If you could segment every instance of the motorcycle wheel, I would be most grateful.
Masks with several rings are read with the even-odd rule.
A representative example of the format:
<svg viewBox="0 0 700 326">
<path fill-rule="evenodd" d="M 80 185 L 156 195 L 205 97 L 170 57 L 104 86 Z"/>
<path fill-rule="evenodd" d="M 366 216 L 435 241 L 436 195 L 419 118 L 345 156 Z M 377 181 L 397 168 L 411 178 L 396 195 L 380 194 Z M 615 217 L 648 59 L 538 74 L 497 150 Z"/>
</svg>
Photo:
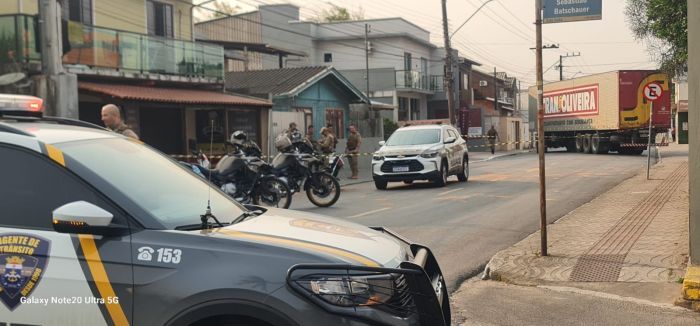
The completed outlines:
<svg viewBox="0 0 700 326">
<path fill-rule="evenodd" d="M 319 172 L 312 175 L 310 179 L 307 179 L 307 183 L 306 192 L 309 199 L 313 204 L 319 207 L 329 207 L 336 203 L 340 196 L 341 189 L 338 180 L 331 175 L 325 172 Z"/>
<path fill-rule="evenodd" d="M 253 204 L 268 207 L 282 208 L 286 209 L 291 206 L 292 194 L 287 184 L 276 178 L 269 178 L 261 182 L 253 198 Z"/>
</svg>

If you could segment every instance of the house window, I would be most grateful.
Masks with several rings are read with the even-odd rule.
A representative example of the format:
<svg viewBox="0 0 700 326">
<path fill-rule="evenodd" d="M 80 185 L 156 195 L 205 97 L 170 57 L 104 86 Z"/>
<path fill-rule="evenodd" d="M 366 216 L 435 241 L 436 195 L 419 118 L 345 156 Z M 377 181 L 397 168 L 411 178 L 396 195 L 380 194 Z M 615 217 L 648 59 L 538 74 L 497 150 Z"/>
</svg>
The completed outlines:
<svg viewBox="0 0 700 326">
<path fill-rule="evenodd" d="M 412 57 L 411 53 L 405 52 L 404 55 L 404 70 L 407 71 L 411 71 L 412 69 Z"/>
<path fill-rule="evenodd" d="M 148 34 L 153 35 L 173 38 L 173 9 L 172 5 L 149 0 L 147 1 L 148 27 Z"/>
<path fill-rule="evenodd" d="M 325 63 L 329 63 L 332 62 L 332 53 L 324 53 L 324 61 Z"/>
<path fill-rule="evenodd" d="M 92 6 L 92 0 L 64 0 L 62 6 L 62 16 L 66 19 L 72 21 L 79 22 L 83 24 L 89 25 L 93 25 Z"/>
</svg>

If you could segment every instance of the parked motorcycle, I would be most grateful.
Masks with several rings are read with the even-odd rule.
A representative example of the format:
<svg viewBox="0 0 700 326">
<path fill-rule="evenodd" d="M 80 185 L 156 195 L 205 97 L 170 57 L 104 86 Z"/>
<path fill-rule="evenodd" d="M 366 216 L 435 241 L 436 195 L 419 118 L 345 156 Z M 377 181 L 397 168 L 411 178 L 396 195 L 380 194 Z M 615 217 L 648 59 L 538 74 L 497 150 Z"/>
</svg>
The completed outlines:
<svg viewBox="0 0 700 326">
<path fill-rule="evenodd" d="M 345 154 L 340 154 L 333 153 L 329 154 L 323 155 L 323 159 L 328 159 L 328 164 L 325 170 L 327 172 L 337 179 L 340 171 L 344 166 L 343 158 L 345 157 Z"/>
<path fill-rule="evenodd" d="M 276 175 L 287 184 L 293 193 L 305 191 L 310 201 L 315 205 L 321 207 L 329 207 L 336 203 L 340 196 L 340 185 L 336 177 L 320 168 L 323 164 L 320 158 L 313 153 L 313 149 L 304 141 L 300 133 L 296 132 L 284 138 L 289 138 L 288 142 L 281 137 L 275 142 L 279 152 L 272 161 L 273 170 Z"/>
<path fill-rule="evenodd" d="M 208 169 L 206 155 L 196 150 L 192 152 L 198 159 L 198 164 L 182 163 L 188 166 L 196 173 L 220 188 L 224 192 L 242 204 L 251 204 L 271 207 L 290 208 L 292 194 L 287 184 L 275 176 L 271 165 L 260 159 L 259 154 L 259 148 L 257 148 L 257 156 L 247 155 L 256 153 L 255 149 L 246 148 L 232 143 L 233 151 L 223 157 L 218 163 L 214 169 Z"/>
</svg>

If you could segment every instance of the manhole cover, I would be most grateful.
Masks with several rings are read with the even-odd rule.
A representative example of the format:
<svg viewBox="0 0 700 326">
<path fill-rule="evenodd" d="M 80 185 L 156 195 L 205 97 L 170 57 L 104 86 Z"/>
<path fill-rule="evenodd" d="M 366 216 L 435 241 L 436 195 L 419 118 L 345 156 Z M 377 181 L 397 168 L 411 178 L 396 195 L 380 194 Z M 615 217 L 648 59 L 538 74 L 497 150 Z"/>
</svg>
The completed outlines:
<svg viewBox="0 0 700 326">
<path fill-rule="evenodd" d="M 582 255 L 574 267 L 569 279 L 570 281 L 577 282 L 615 282 L 618 280 L 621 269 L 626 255 Z"/>
</svg>

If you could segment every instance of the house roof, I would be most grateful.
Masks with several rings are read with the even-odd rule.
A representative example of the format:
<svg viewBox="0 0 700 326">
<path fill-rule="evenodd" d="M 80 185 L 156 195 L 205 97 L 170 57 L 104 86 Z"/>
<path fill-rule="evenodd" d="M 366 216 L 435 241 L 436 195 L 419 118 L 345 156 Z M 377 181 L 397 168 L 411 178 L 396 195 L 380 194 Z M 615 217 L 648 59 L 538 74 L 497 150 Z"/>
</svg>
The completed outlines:
<svg viewBox="0 0 700 326">
<path fill-rule="evenodd" d="M 320 66 L 315 66 L 311 67 L 287 68 L 268 70 L 262 70 L 242 72 L 228 72 L 225 76 L 225 84 L 227 89 L 242 93 L 254 95 L 271 95 L 275 97 L 281 97 L 297 95 L 318 81 L 328 76 L 332 76 L 354 94 L 363 102 L 368 102 L 366 96 L 353 85 L 344 77 L 332 67 Z"/>
<path fill-rule="evenodd" d="M 190 104 L 227 105 L 235 105 L 265 107 L 270 107 L 273 105 L 269 101 L 220 92 L 204 90 L 173 88 L 142 86 L 107 83 L 79 82 L 78 88 L 81 90 L 100 94 L 123 100 L 169 103 Z"/>
</svg>

